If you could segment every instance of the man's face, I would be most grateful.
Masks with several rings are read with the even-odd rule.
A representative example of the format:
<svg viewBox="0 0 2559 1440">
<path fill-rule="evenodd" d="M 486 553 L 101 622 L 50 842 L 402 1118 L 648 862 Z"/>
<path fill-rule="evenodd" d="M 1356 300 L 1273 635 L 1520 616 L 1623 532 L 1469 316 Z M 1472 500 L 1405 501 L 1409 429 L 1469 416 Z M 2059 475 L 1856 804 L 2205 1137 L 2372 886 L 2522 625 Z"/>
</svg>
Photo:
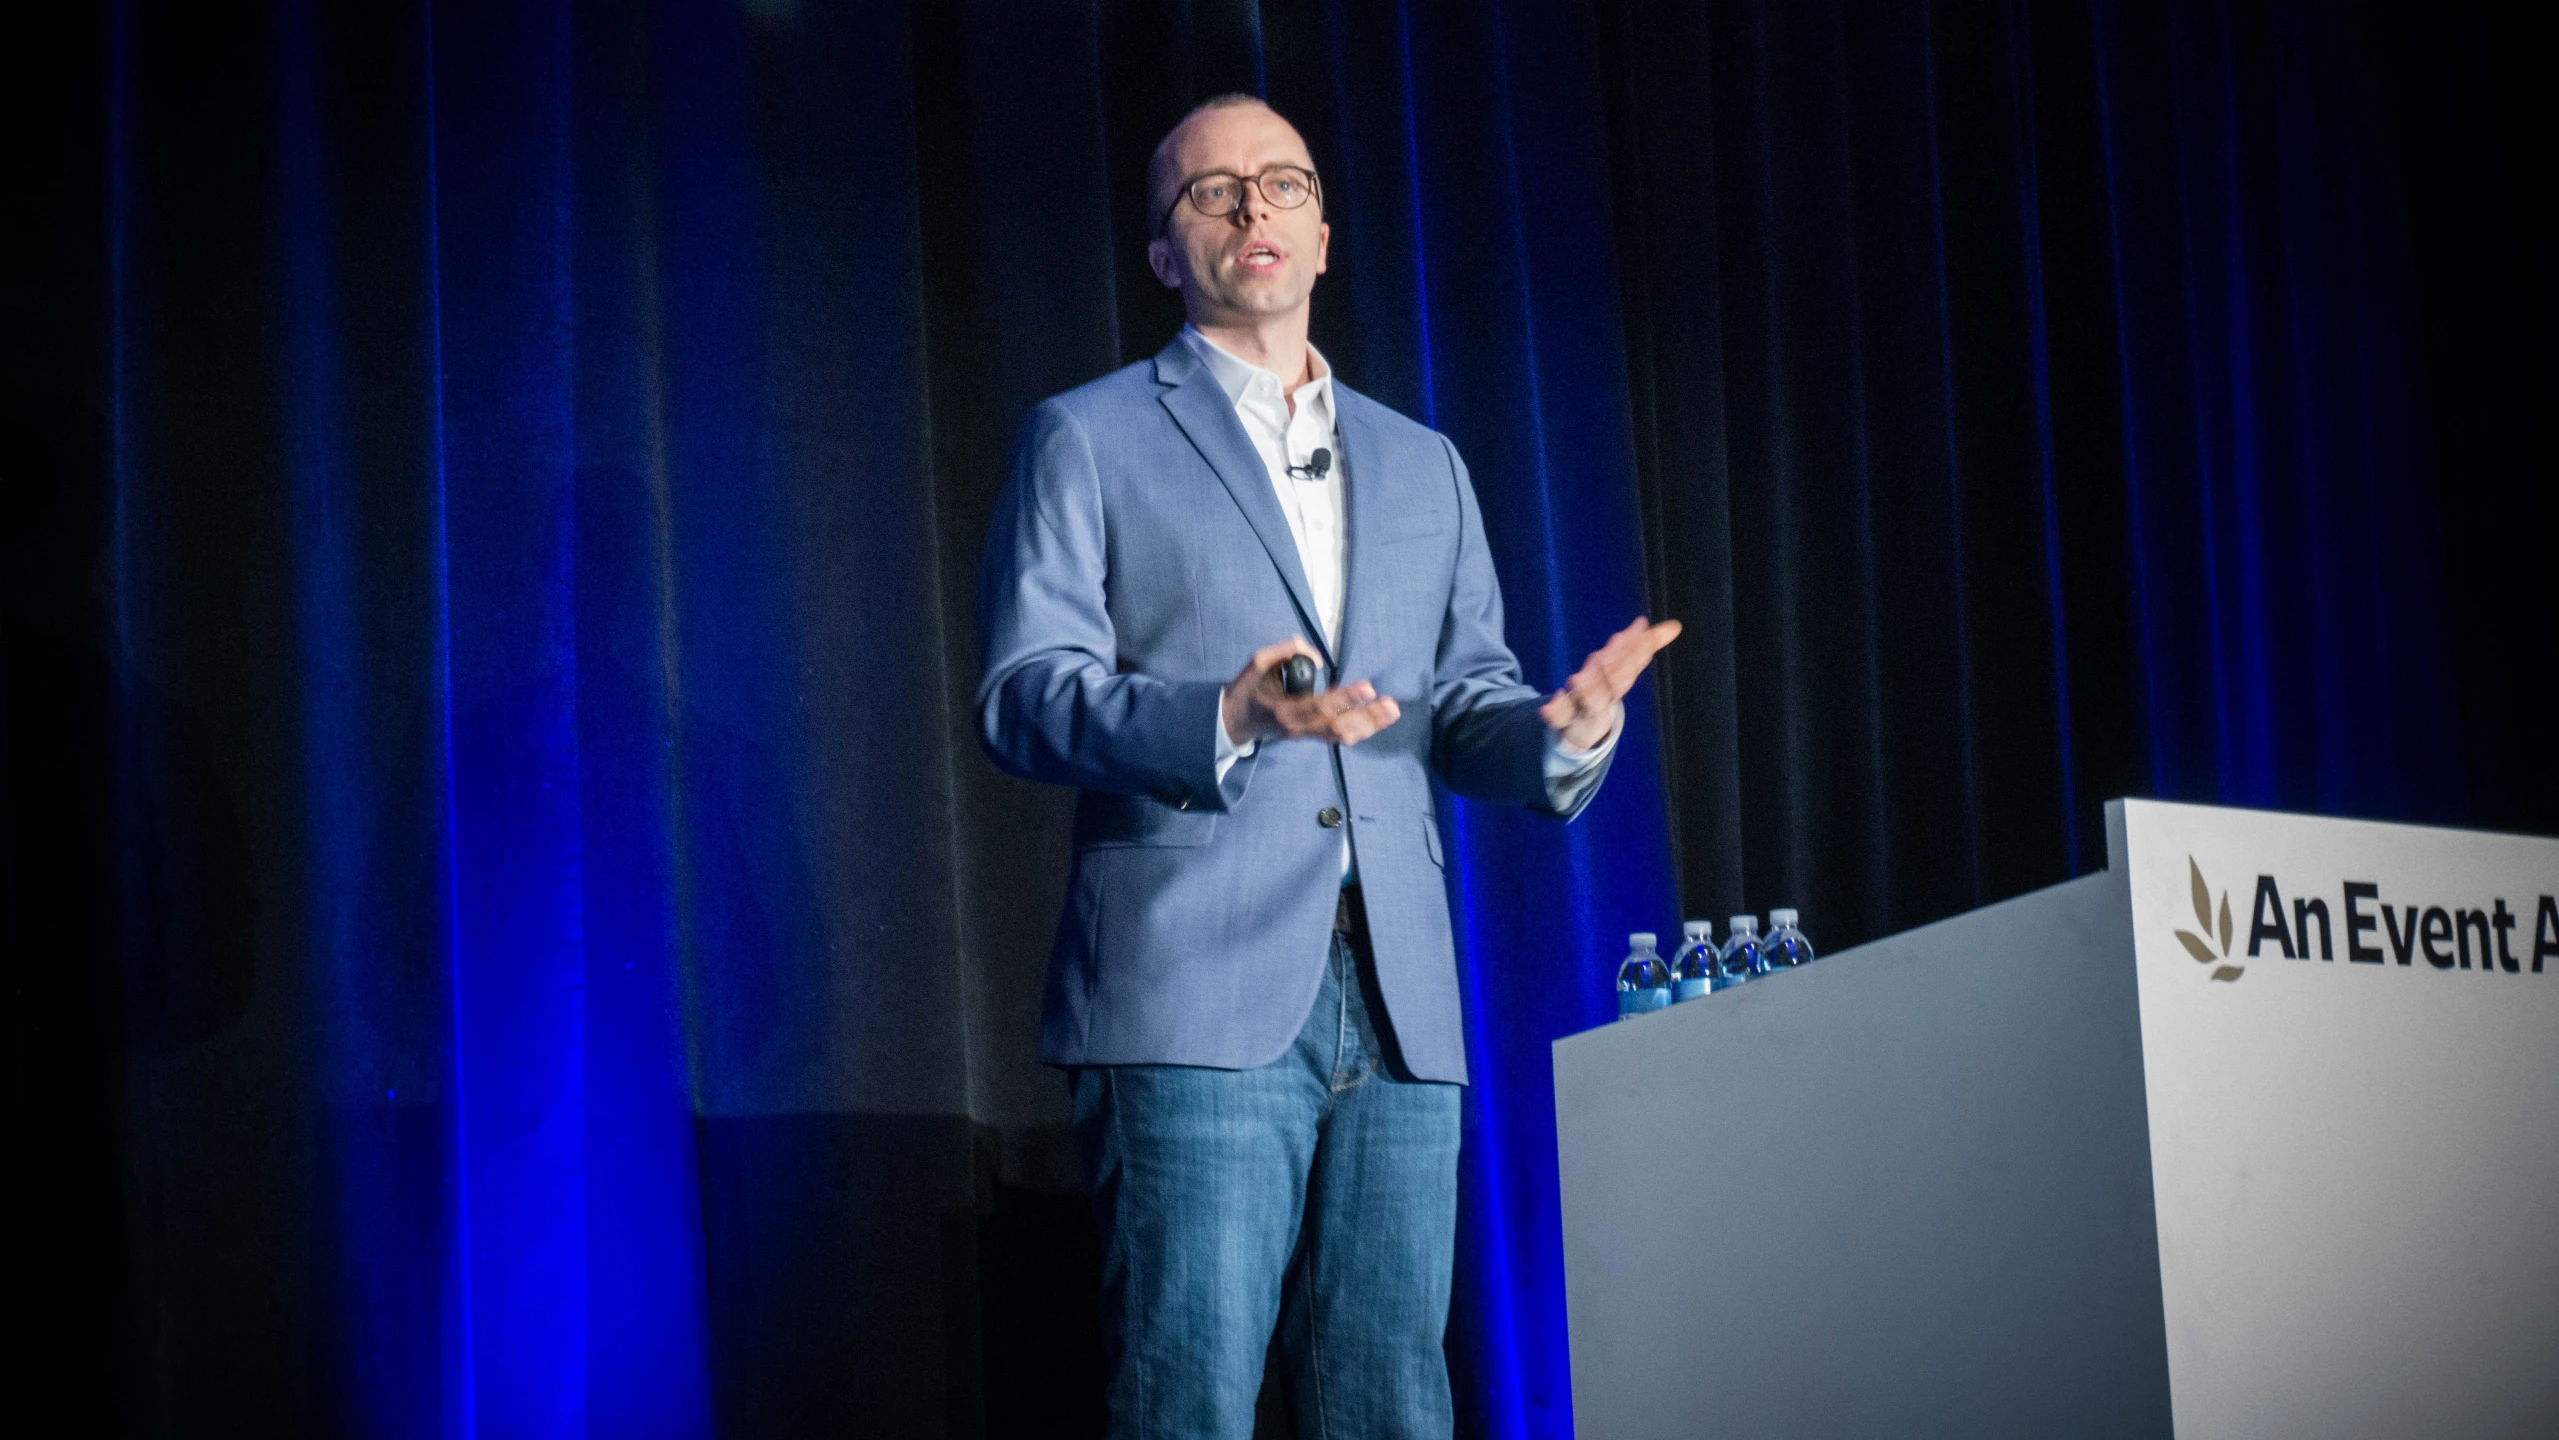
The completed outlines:
<svg viewBox="0 0 2559 1440">
<path fill-rule="evenodd" d="M 1149 263 L 1161 282 L 1181 291 L 1193 321 L 1244 323 L 1305 308 L 1316 277 L 1325 270 L 1329 230 L 1316 200 L 1290 210 L 1272 207 L 1254 186 L 1245 188 L 1244 203 L 1228 216 L 1204 216 L 1182 196 L 1181 186 L 1208 171 L 1251 177 L 1278 163 L 1314 168 L 1303 141 L 1292 126 L 1273 111 L 1257 105 L 1236 105 L 1203 112 L 1186 123 L 1173 139 L 1171 172 L 1175 187 L 1156 197 L 1155 214 L 1173 207 L 1164 235 L 1149 244 Z"/>
</svg>

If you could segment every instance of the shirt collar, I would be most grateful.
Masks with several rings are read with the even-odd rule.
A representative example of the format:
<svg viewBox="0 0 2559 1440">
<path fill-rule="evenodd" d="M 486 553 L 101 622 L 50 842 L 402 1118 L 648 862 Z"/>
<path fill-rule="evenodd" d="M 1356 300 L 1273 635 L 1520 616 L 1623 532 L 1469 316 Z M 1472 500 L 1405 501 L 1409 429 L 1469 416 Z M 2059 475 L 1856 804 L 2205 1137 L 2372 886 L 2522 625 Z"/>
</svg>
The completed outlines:
<svg viewBox="0 0 2559 1440">
<path fill-rule="evenodd" d="M 1234 356 L 1190 325 L 1185 325 L 1180 336 L 1201 360 L 1233 405 L 1241 407 L 1253 399 L 1276 405 L 1283 399 L 1282 383 L 1275 373 Z M 1296 389 L 1295 396 L 1299 410 L 1313 409 L 1318 419 L 1330 422 L 1332 369 L 1311 343 L 1308 349 L 1312 378 Z M 1282 404 L 1280 412 L 1284 417 L 1287 408 Z"/>
</svg>

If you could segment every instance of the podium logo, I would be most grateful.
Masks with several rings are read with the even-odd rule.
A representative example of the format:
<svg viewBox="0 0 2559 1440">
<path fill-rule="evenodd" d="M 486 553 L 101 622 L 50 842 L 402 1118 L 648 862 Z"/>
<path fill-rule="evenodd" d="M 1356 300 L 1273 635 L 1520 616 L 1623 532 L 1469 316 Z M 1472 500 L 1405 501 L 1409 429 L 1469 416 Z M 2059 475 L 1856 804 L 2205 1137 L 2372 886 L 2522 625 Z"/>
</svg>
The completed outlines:
<svg viewBox="0 0 2559 1440">
<path fill-rule="evenodd" d="M 2198 963 L 2215 966 L 2208 979 L 2218 982 L 2234 982 L 2244 974 L 2244 965 L 2220 963 L 2229 957 L 2233 936 L 2232 916 L 2226 889 L 2220 896 L 2216 922 L 2212 894 L 2194 859 L 2189 855 L 2191 900 L 2201 935 L 2179 928 L 2175 930 L 2176 939 Z M 2212 943 L 2215 938 L 2219 941 L 2217 951 Z"/>
<path fill-rule="evenodd" d="M 2210 981 L 2236 981 L 2246 972 L 2244 962 L 2268 953 L 2298 961 L 2334 961 L 2339 947 L 2350 964 L 2411 966 L 2420 956 L 2433 970 L 2540 975 L 2559 954 L 2559 896 L 2541 893 L 2515 908 L 2505 896 L 2490 896 L 2484 906 L 2399 900 L 2378 881 L 2339 881 L 2338 904 L 2333 910 L 2328 897 L 2296 891 L 2289 902 L 2274 873 L 2257 873 L 2243 948 L 2228 890 L 2216 894 L 2189 853 L 2189 888 L 2196 929 L 2171 927 L 2177 942 L 2193 960 L 2210 968 Z"/>
</svg>

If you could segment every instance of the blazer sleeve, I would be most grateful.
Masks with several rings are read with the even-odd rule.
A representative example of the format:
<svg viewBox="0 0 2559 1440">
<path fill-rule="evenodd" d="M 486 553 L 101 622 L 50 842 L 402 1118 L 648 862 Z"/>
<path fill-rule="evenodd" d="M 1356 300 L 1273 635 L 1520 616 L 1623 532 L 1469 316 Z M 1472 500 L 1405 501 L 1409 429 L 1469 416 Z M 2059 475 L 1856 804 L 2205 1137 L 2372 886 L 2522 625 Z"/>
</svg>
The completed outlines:
<svg viewBox="0 0 2559 1440">
<path fill-rule="evenodd" d="M 978 621 L 982 668 L 976 700 L 982 742 L 998 767 L 1023 778 L 1125 795 L 1144 795 L 1184 808 L 1225 810 L 1253 769 L 1249 758 L 1233 766 L 1221 788 L 1213 753 L 1222 685 L 1214 681 L 1175 682 L 1121 670 L 1108 606 L 1109 550 L 1101 482 L 1089 439 L 1075 416 L 1052 400 L 1035 409 L 1024 423 L 987 537 L 979 576 Z"/>
<path fill-rule="evenodd" d="M 1520 664 L 1505 642 L 1503 602 L 1483 529 L 1480 508 L 1463 461 L 1443 435 L 1440 439 L 1459 508 L 1458 554 L 1434 660 L 1432 768 L 1452 791 L 1467 798 L 1517 805 L 1568 820 L 1586 806 L 1599 789 L 1597 778 L 1566 790 L 1567 805 L 1559 809 L 1547 781 L 1548 728 L 1536 712 L 1545 697 L 1524 683 Z"/>
</svg>

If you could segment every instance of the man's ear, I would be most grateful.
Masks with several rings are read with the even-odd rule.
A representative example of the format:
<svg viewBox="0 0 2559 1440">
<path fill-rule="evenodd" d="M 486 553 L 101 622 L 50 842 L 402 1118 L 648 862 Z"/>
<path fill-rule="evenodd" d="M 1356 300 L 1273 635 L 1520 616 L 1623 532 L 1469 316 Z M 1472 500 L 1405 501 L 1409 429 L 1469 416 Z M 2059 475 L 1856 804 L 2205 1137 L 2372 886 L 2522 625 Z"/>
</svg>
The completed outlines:
<svg viewBox="0 0 2559 1440">
<path fill-rule="evenodd" d="M 1150 269 L 1162 285 L 1169 289 L 1180 289 L 1181 282 L 1176 260 L 1168 239 L 1159 238 L 1150 242 L 1146 252 Z"/>
<path fill-rule="evenodd" d="M 1326 272 L 1328 262 L 1329 244 L 1329 222 L 1319 222 L 1317 259 L 1315 265 L 1315 273 L 1320 275 Z"/>
</svg>

